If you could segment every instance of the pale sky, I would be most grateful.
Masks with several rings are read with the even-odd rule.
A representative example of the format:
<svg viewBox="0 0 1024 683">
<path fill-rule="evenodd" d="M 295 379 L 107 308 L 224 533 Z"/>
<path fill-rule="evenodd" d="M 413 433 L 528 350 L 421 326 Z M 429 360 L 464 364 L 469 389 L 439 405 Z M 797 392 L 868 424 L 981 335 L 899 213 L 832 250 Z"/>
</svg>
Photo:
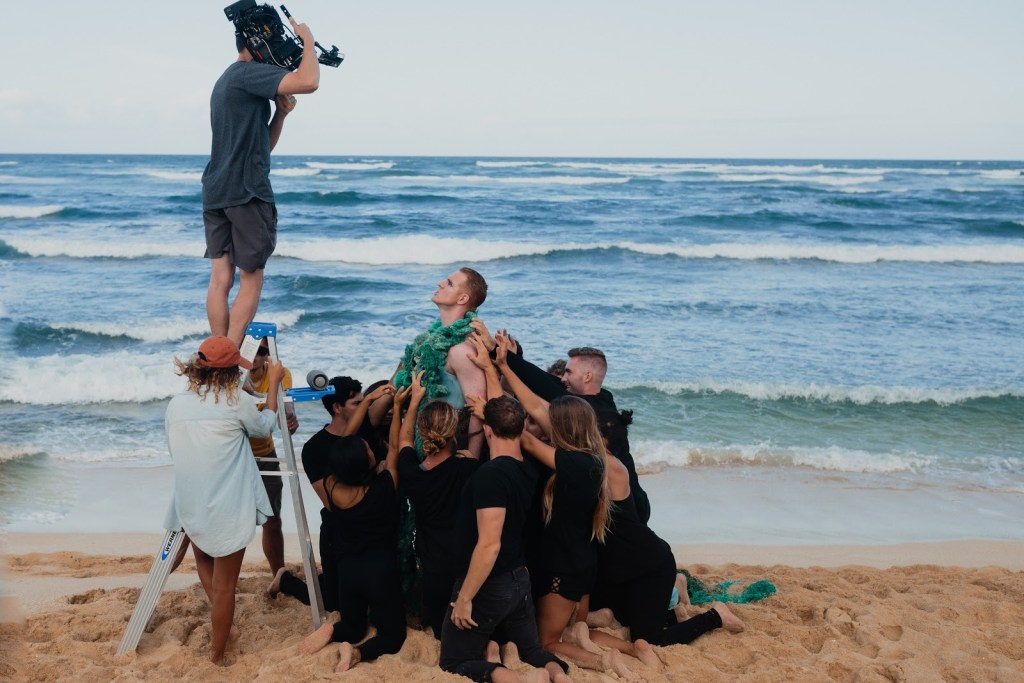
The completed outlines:
<svg viewBox="0 0 1024 683">
<path fill-rule="evenodd" d="M 337 44 L 347 57 L 339 69 L 323 67 L 319 92 L 302 96 L 275 153 L 330 155 L 578 156 L 935 159 L 1024 159 L 1024 0 L 691 1 L 687 0 L 473 0 L 294 0 L 286 5 L 323 45 Z M 209 153 L 208 97 L 216 78 L 235 58 L 232 26 L 222 12 L 227 0 L 111 0 L 83 2 L 19 0 L 5 6 L 7 74 L 0 83 L 0 153 Z"/>
</svg>

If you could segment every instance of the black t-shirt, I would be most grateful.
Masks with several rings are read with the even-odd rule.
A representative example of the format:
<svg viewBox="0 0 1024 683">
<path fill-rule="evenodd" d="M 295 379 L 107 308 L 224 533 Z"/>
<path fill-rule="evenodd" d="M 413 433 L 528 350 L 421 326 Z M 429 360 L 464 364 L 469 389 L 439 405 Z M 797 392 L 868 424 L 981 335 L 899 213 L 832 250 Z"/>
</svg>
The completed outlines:
<svg viewBox="0 0 1024 683">
<path fill-rule="evenodd" d="M 671 548 L 666 542 L 655 534 L 638 516 L 633 494 L 621 501 L 616 501 L 612 511 L 610 530 L 604 545 L 598 545 L 598 578 L 601 583 L 614 584 L 649 575 L 669 563 L 675 566 Z"/>
<path fill-rule="evenodd" d="M 555 453 L 555 480 L 553 492 L 551 522 L 544 527 L 542 538 L 543 553 L 539 563 L 544 570 L 555 575 L 586 572 L 595 568 L 597 557 L 596 543 L 591 540 L 594 510 L 597 504 L 603 477 L 603 463 L 587 453 L 571 452 L 559 449 Z"/>
<path fill-rule="evenodd" d="M 303 467 L 310 483 L 315 483 L 324 479 L 329 473 L 329 455 L 335 443 L 343 437 L 332 434 L 325 427 L 312 436 L 303 446 L 301 456 Z"/>
<path fill-rule="evenodd" d="M 388 445 L 382 437 L 380 431 L 372 425 L 368 412 L 356 434 L 361 437 L 369 446 L 378 464 L 386 459 Z"/>
<path fill-rule="evenodd" d="M 463 486 L 481 465 L 477 459 L 452 456 L 429 470 L 423 469 L 414 448 L 406 447 L 401 450 L 398 457 L 399 483 L 413 506 L 416 523 L 416 552 L 425 570 L 454 574 L 454 531 L 456 515 Z"/>
<path fill-rule="evenodd" d="M 331 498 L 332 488 L 328 485 L 328 499 L 331 503 L 330 508 L 331 527 L 335 542 L 336 556 L 342 558 L 377 551 L 395 553 L 397 544 L 398 510 L 398 500 L 391 473 L 385 470 L 373 477 L 363 499 L 350 508 L 342 509 L 335 507 Z"/>
<path fill-rule="evenodd" d="M 505 518 L 501 534 L 501 547 L 490 575 L 501 574 L 524 565 L 523 528 L 536 483 L 536 472 L 530 465 L 513 457 L 493 455 L 491 460 L 481 465 L 464 486 L 456 518 L 456 575 L 464 577 L 468 570 L 472 554 L 478 540 L 477 510 L 489 508 L 505 508 Z"/>
</svg>

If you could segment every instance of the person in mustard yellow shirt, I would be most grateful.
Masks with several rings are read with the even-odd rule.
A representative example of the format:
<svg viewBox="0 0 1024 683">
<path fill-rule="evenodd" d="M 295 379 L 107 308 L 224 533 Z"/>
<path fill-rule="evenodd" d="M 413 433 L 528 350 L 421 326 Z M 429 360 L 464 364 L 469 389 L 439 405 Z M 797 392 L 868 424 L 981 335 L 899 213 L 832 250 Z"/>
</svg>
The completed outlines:
<svg viewBox="0 0 1024 683">
<path fill-rule="evenodd" d="M 270 474 L 261 477 L 271 503 L 274 514 L 266 520 L 262 527 L 262 546 L 272 574 L 276 574 L 284 565 L 284 542 L 280 518 L 283 486 L 283 479 L 280 475 Z M 250 370 L 245 390 L 251 390 L 258 400 L 266 395 L 270 388 L 270 378 L 267 370 L 269 366 L 269 348 L 267 339 L 263 338 Z M 267 457 L 277 458 L 273 436 L 265 437 L 250 437 L 249 442 L 255 458 Z M 284 403 L 289 432 L 294 433 L 299 426 L 292 403 Z M 263 472 L 278 472 L 280 468 L 277 462 L 258 462 L 258 469 Z M 291 372 L 285 367 L 281 388 L 287 390 L 293 386 Z M 258 406 L 261 411 L 264 405 L 261 401 Z"/>
</svg>

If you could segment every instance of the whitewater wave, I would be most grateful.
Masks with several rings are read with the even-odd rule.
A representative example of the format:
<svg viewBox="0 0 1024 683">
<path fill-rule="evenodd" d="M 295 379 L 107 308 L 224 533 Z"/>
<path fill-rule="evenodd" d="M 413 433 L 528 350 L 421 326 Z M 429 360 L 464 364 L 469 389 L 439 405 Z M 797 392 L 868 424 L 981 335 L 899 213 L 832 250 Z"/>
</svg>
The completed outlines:
<svg viewBox="0 0 1024 683">
<path fill-rule="evenodd" d="M 205 336 L 209 334 L 209 324 L 206 318 L 179 318 L 161 319 L 157 322 L 151 321 L 114 322 L 102 323 L 76 322 L 50 324 L 51 328 L 63 330 L 77 330 L 97 335 L 112 337 L 126 337 L 150 343 L 170 342 L 195 337 Z M 286 329 L 295 325 L 303 314 L 302 310 L 275 313 L 261 311 L 260 318 L 276 322 L 279 329 Z"/>
<path fill-rule="evenodd" d="M 312 169 L 323 170 L 348 170 L 355 171 L 378 170 L 388 170 L 394 167 L 394 162 L 372 162 L 369 161 L 365 162 L 305 162 L 308 167 Z"/>
<path fill-rule="evenodd" d="M 465 261 L 482 262 L 506 258 L 599 250 L 618 249 L 653 256 L 673 256 L 685 259 L 785 260 L 813 260 L 849 264 L 867 264 L 881 262 L 1024 264 L 1024 246 L 999 244 L 979 245 L 854 245 L 850 244 L 724 243 L 697 245 L 680 245 L 625 242 L 583 243 L 559 243 L 436 237 L 428 235 L 406 235 L 393 237 L 293 240 L 278 245 L 275 256 L 315 262 L 342 262 L 376 265 L 424 264 L 435 265 Z M 64 256 L 82 258 L 138 258 L 156 256 L 195 256 L 204 252 L 203 242 L 180 240 L 149 241 L 69 240 L 62 237 L 27 237 L 15 234 L 0 237 L 10 247 L 26 255 L 37 257 Z"/>
<path fill-rule="evenodd" d="M 775 447 L 762 444 L 752 445 L 702 446 L 679 441 L 653 441 L 635 440 L 630 444 L 638 469 L 659 470 L 669 467 L 709 467 L 754 466 L 783 468 L 800 467 L 833 472 L 876 473 L 919 472 L 937 463 L 938 458 L 911 453 L 879 453 L 836 447 L 808 448 L 798 447 Z"/>
<path fill-rule="evenodd" d="M 175 375 L 171 353 L 140 354 L 122 351 L 105 355 L 83 354 L 60 356 L 56 355 L 27 358 L 16 358 L 0 370 L 0 401 L 39 405 L 84 404 L 114 402 L 146 402 L 166 398 L 182 390 L 182 379 Z M 177 356 L 187 359 L 190 350 L 183 349 Z"/>
<path fill-rule="evenodd" d="M 843 187 L 853 185 L 879 182 L 885 179 L 883 175 L 875 175 L 848 177 L 837 177 L 829 175 L 797 175 L 775 174 L 721 174 L 715 179 L 726 182 L 754 183 L 761 182 L 804 182 Z"/>
<path fill-rule="evenodd" d="M 159 256 L 197 256 L 204 253 L 204 242 L 171 240 L 147 242 L 134 242 L 122 241 L 115 244 L 110 240 L 70 240 L 60 237 L 26 237 L 15 235 L 5 235 L 1 238 L 9 246 L 24 254 L 35 257 L 54 257 L 63 256 L 77 258 L 121 258 L 126 259 Z"/>
<path fill-rule="evenodd" d="M 1012 169 L 1000 169 L 998 170 L 991 170 L 981 171 L 979 175 L 984 178 L 995 180 L 1024 180 L 1024 170 Z"/>
<path fill-rule="evenodd" d="M 13 446 L 0 443 L 0 463 L 8 462 L 43 454 L 39 448 L 24 446 Z"/>
<path fill-rule="evenodd" d="M 202 178 L 202 172 L 183 172 L 155 170 L 145 170 L 141 172 L 147 176 L 163 180 L 176 181 L 199 182 Z"/>
<path fill-rule="evenodd" d="M 609 384 L 609 388 L 621 390 L 640 388 L 653 389 L 669 395 L 696 394 L 721 394 L 730 393 L 761 401 L 775 401 L 791 399 L 815 401 L 829 403 L 850 403 L 858 405 L 880 404 L 885 405 L 933 403 L 945 406 L 983 399 L 997 399 L 1005 397 L 1024 397 L 1024 391 L 1006 388 L 984 389 L 944 389 L 897 386 L 865 386 L 851 387 L 813 384 L 803 385 L 751 382 L 733 382 L 705 380 L 690 382 L 652 382 Z"/>
<path fill-rule="evenodd" d="M 62 184 L 66 182 L 66 179 L 61 178 L 21 176 L 1 174 L 0 177 L 0 183 L 23 184 L 34 184 L 38 185 L 49 184 Z"/>
<path fill-rule="evenodd" d="M 65 207 L 61 205 L 28 206 L 6 205 L 0 205 L 0 218 L 14 218 L 18 219 L 27 218 L 38 218 L 49 215 L 61 212 Z"/>
<path fill-rule="evenodd" d="M 462 175 L 436 176 L 424 175 L 417 176 L 386 176 L 384 179 L 406 183 L 453 183 L 489 183 L 535 185 L 550 184 L 567 185 L 625 184 L 631 181 L 629 177 L 560 176 L 540 176 L 506 177 Z"/>
<path fill-rule="evenodd" d="M 321 169 L 317 168 L 278 168 L 270 170 L 270 174 L 274 176 L 291 177 L 297 177 L 314 176 L 320 174 Z"/>
</svg>

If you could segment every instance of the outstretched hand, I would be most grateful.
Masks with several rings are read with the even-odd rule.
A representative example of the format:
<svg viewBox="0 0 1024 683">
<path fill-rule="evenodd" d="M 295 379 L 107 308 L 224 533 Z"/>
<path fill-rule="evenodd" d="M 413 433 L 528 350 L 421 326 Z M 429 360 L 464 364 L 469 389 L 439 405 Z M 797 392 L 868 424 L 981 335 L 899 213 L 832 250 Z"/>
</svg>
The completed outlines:
<svg viewBox="0 0 1024 683">
<path fill-rule="evenodd" d="M 422 399 L 426 393 L 426 388 L 422 383 L 422 381 L 425 371 L 420 371 L 412 375 L 410 389 L 412 398 L 416 400 Z"/>
<path fill-rule="evenodd" d="M 365 396 L 363 400 L 370 404 L 386 395 L 393 394 L 396 388 L 389 384 L 385 384 L 378 387 Z"/>
<path fill-rule="evenodd" d="M 472 414 L 482 421 L 484 420 L 484 405 L 486 404 L 486 400 L 477 395 L 466 395 L 465 398 L 466 406 L 471 409 Z"/>
<path fill-rule="evenodd" d="M 486 325 L 482 319 L 478 317 L 470 321 L 470 327 L 472 327 L 474 331 L 473 338 L 479 338 L 483 342 L 488 353 L 494 349 L 496 345 L 494 338 L 491 335 Z"/>
<path fill-rule="evenodd" d="M 467 354 L 470 359 L 476 366 L 485 371 L 493 365 L 489 355 L 489 351 L 484 340 L 475 334 L 469 338 L 470 343 L 474 346 L 475 353 L 469 352 Z"/>
</svg>

